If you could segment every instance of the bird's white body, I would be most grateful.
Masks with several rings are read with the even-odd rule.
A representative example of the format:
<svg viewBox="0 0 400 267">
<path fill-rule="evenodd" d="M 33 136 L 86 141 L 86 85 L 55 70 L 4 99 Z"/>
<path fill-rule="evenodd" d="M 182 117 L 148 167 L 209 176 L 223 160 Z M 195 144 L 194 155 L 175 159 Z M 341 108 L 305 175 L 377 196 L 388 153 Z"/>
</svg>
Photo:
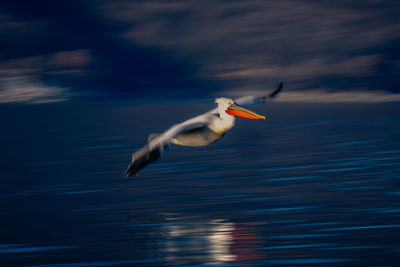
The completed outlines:
<svg viewBox="0 0 400 267">
<path fill-rule="evenodd" d="M 185 131 L 181 133 L 171 140 L 171 142 L 177 145 L 188 146 L 203 146 L 208 145 L 218 140 L 229 130 L 234 126 L 235 122 L 235 117 L 225 112 L 230 103 L 233 103 L 233 100 L 226 98 L 219 98 L 215 101 L 218 103 L 218 116 L 210 112 L 204 114 L 200 116 L 196 117 L 191 120 L 191 123 L 201 123 L 202 125 L 198 127 L 193 127 L 192 129 Z"/>
</svg>

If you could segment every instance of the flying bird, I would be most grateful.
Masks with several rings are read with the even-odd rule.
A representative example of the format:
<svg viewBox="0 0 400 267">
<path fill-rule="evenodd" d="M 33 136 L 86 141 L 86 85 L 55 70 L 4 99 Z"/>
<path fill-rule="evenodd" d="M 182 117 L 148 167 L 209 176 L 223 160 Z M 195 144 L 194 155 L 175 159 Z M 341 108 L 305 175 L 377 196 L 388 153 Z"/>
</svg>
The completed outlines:
<svg viewBox="0 0 400 267">
<path fill-rule="evenodd" d="M 225 133 L 233 127 L 235 122 L 235 117 L 242 117 L 250 119 L 265 119 L 265 116 L 260 115 L 243 107 L 242 105 L 251 104 L 256 102 L 260 102 L 264 103 L 268 100 L 276 97 L 283 87 L 283 83 L 280 83 L 279 87 L 273 92 L 267 96 L 258 97 L 254 96 L 249 96 L 241 97 L 235 100 L 228 98 L 218 98 L 214 101 L 219 105 L 215 109 L 178 124 L 175 124 L 162 134 L 151 134 L 148 139 L 148 143 L 144 147 L 133 153 L 131 162 L 124 173 L 124 177 L 128 178 L 135 175 L 149 163 L 159 158 L 165 147 L 172 143 L 177 145 L 194 147 L 199 146 L 206 146 L 218 140 L 223 137 Z"/>
</svg>

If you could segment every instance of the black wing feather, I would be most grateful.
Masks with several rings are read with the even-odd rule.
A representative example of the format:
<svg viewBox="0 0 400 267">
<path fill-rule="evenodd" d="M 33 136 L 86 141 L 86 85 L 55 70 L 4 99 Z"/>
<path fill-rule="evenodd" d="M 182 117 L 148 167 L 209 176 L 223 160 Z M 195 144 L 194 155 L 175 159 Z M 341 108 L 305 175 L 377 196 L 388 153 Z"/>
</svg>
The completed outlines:
<svg viewBox="0 0 400 267">
<path fill-rule="evenodd" d="M 269 99 L 270 100 L 276 97 L 281 91 L 283 87 L 283 82 L 281 82 L 276 90 L 268 95 L 269 96 L 265 96 L 261 97 L 261 102 L 264 103 Z"/>
<path fill-rule="evenodd" d="M 270 94 L 269 93 L 269 97 L 270 99 L 275 97 L 279 94 L 283 87 L 283 82 L 281 82 L 277 89 L 273 92 Z"/>
<path fill-rule="evenodd" d="M 148 145 L 147 145 L 134 154 L 132 156 L 132 160 L 128 167 L 124 173 L 124 178 L 128 178 L 137 174 L 137 172 L 138 172 L 145 167 L 151 162 L 158 159 L 160 157 L 161 153 L 161 147 L 159 146 L 154 147 L 154 149 L 150 150 Z"/>
</svg>

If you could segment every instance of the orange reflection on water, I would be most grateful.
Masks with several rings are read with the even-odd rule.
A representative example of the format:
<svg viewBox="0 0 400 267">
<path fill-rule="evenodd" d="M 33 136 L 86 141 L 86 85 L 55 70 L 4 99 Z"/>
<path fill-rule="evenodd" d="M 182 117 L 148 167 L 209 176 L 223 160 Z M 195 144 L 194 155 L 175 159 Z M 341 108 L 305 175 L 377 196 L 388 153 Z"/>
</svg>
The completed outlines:
<svg viewBox="0 0 400 267">
<path fill-rule="evenodd" d="M 162 249 L 167 261 L 177 264 L 182 264 L 195 261 L 205 262 L 208 264 L 219 264 L 237 261 L 252 261 L 261 259 L 262 257 L 257 248 L 262 247 L 262 238 L 258 236 L 255 228 L 258 224 L 250 223 L 234 223 L 219 219 L 203 222 L 195 222 L 187 223 L 167 224 L 162 228 L 163 235 L 166 240 L 162 242 L 164 245 Z"/>
<path fill-rule="evenodd" d="M 257 224 L 253 223 L 235 223 L 235 229 L 232 233 L 232 244 L 230 250 L 231 253 L 235 255 L 237 261 L 252 261 L 261 259 L 262 257 L 259 252 L 258 248 L 262 247 L 262 239 L 255 230 Z"/>
</svg>

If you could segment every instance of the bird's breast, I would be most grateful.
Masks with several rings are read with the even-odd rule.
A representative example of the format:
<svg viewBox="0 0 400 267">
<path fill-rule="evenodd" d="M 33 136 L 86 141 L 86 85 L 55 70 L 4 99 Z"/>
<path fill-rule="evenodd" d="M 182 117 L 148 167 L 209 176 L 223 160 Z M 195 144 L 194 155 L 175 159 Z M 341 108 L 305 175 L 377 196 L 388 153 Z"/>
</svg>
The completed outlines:
<svg viewBox="0 0 400 267">
<path fill-rule="evenodd" d="M 205 146 L 210 144 L 220 139 L 225 133 L 217 133 L 212 130 L 208 127 L 207 126 L 203 126 L 198 128 L 192 129 L 179 135 L 175 138 L 171 142 L 177 145 L 188 146 Z"/>
</svg>

